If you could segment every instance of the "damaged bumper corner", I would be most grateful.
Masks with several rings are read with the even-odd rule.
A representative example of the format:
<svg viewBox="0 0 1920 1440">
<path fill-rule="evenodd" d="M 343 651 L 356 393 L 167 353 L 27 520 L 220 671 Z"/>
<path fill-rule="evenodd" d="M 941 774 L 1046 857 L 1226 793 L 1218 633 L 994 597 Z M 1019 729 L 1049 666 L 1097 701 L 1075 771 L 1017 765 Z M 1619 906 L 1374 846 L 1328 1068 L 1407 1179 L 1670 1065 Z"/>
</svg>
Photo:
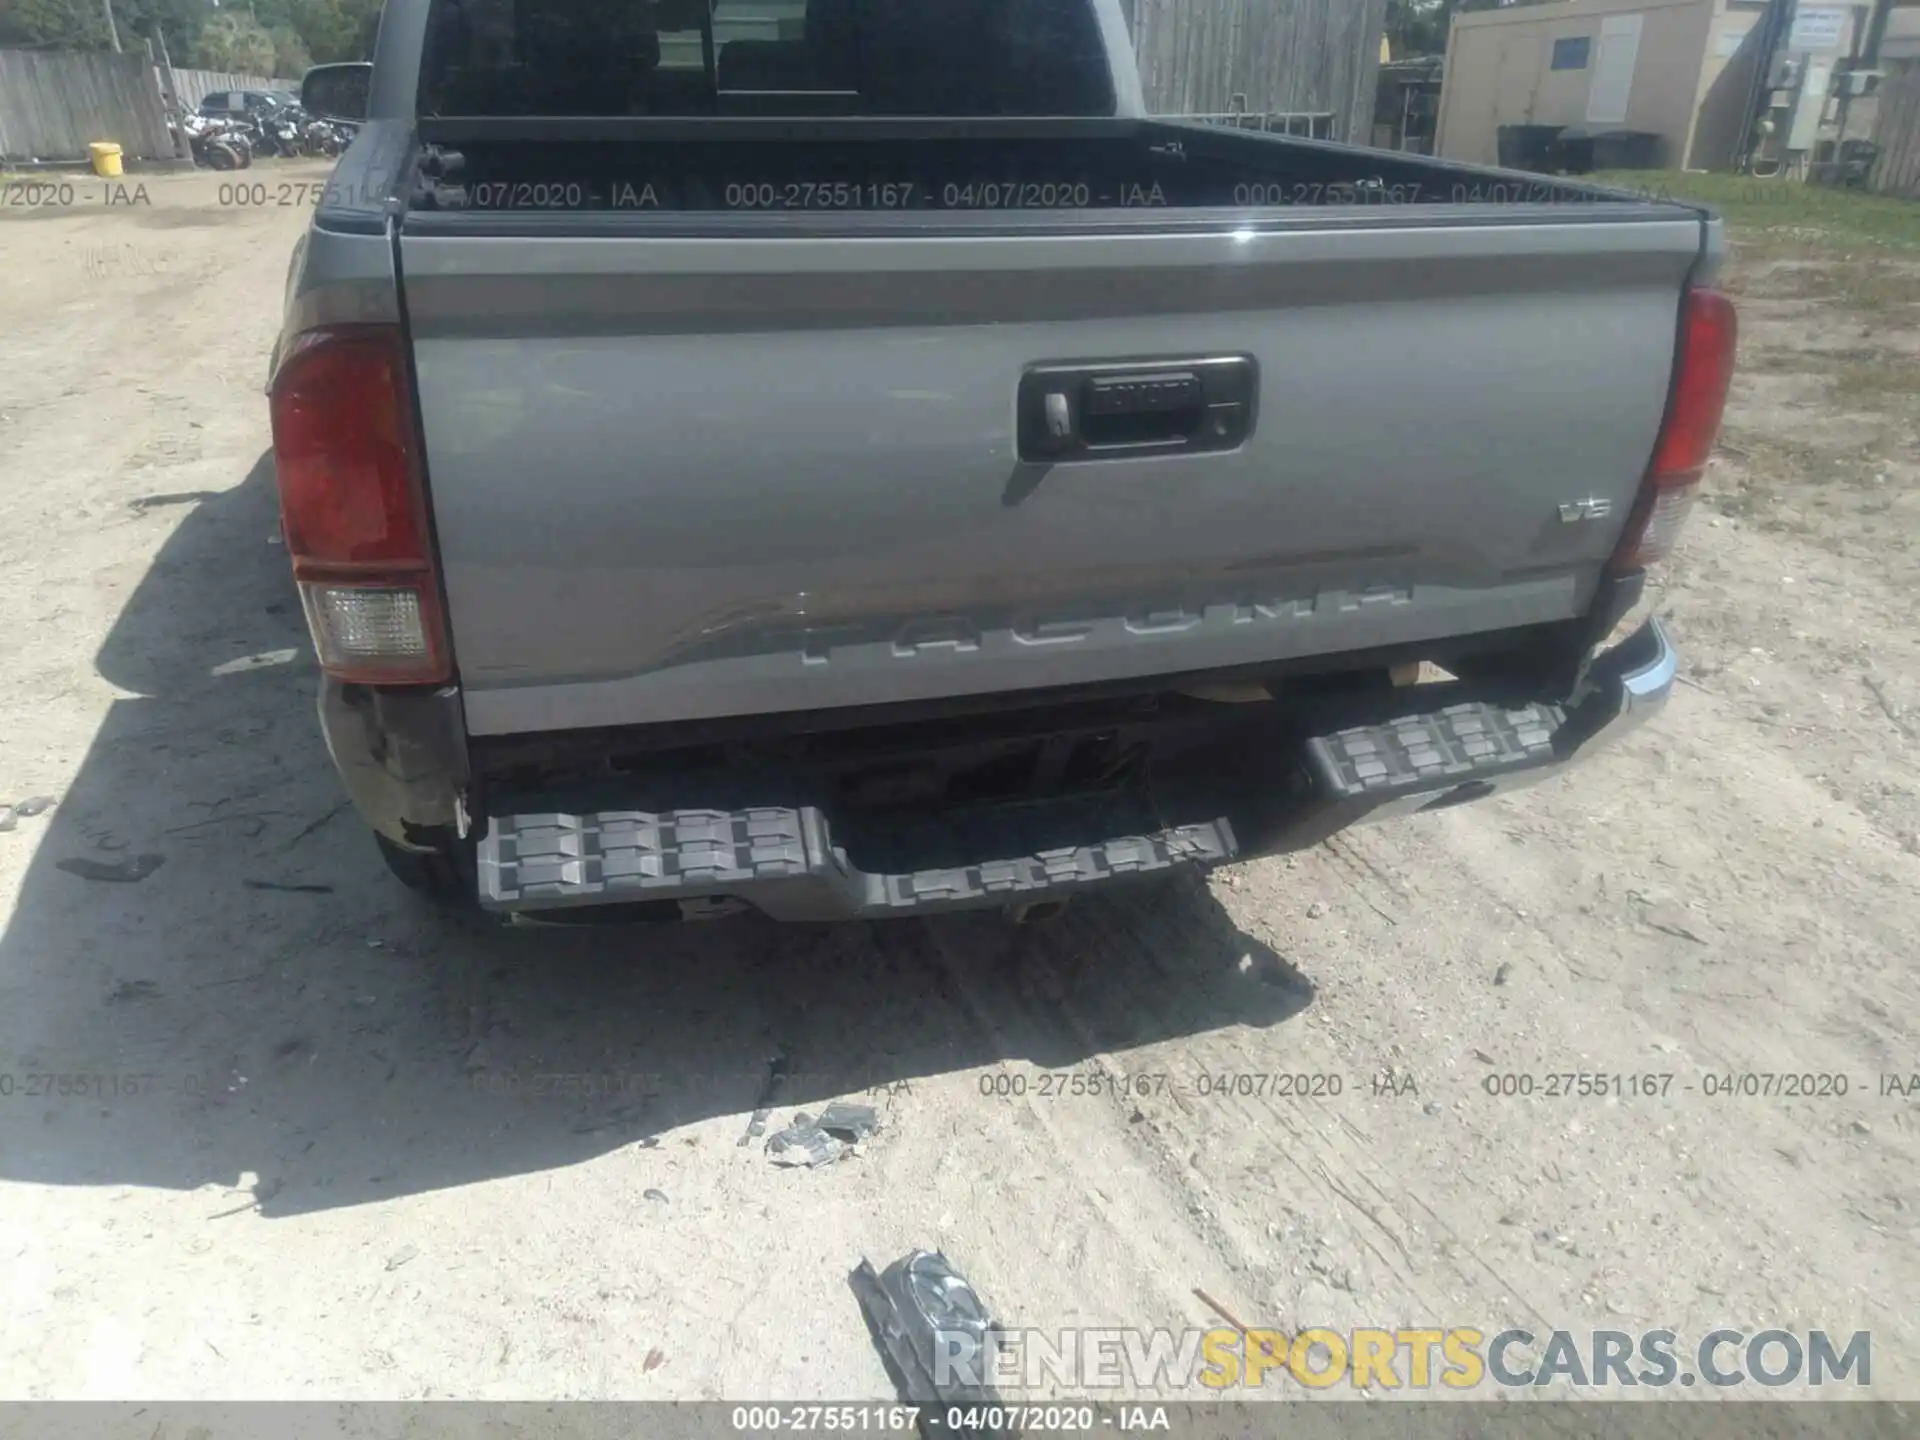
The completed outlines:
<svg viewBox="0 0 1920 1440">
<path fill-rule="evenodd" d="M 1328 713 L 1286 713 L 1224 745 L 1191 749 L 1141 796 L 1060 798 L 985 808 L 961 827 L 944 811 L 928 818 L 941 844 L 889 849 L 861 843 L 859 822 L 802 799 L 771 793 L 765 802 L 721 810 L 693 779 L 677 787 L 686 794 L 655 798 L 608 784 L 581 794 L 493 794 L 473 803 L 460 692 L 456 686 L 388 689 L 324 681 L 319 710 L 330 751 L 356 807 L 372 829 L 403 847 L 427 850 L 467 836 L 471 804 L 479 904 L 492 912 L 537 914 L 633 901 L 746 904 L 782 920 L 832 921 L 1039 902 L 1169 870 L 1306 848 L 1351 825 L 1450 807 L 1531 786 L 1629 733 L 1660 712 L 1676 684 L 1678 660 L 1664 626 L 1655 618 L 1591 661 L 1578 691 L 1563 703 L 1476 700 L 1464 683 L 1403 695 L 1403 708 L 1369 711 L 1342 701 Z"/>
<path fill-rule="evenodd" d="M 1313 742 L 1308 748 L 1318 793 L 1339 796 L 1333 831 L 1348 825 L 1379 822 L 1529 788 L 1626 736 L 1657 714 L 1669 698 L 1677 680 L 1678 656 L 1660 620 L 1651 618 L 1625 640 L 1594 658 L 1579 692 L 1564 706 L 1534 706 L 1524 715 L 1509 715 L 1519 753 L 1510 767 L 1480 763 L 1482 716 L 1456 718 L 1451 711 L 1417 718 L 1409 746 L 1404 727 L 1382 727 L 1356 742 L 1370 756 L 1379 752 L 1382 731 L 1393 730 L 1400 761 L 1385 774 L 1366 774 L 1357 753 L 1336 751 L 1346 735 Z M 1430 768 L 1423 742 L 1437 730 L 1442 764 Z"/>
<path fill-rule="evenodd" d="M 468 783 L 468 760 L 460 695 L 457 687 L 377 688 L 324 678 L 317 706 L 327 746 L 354 806 L 372 829 L 405 848 L 428 848 L 427 834 L 456 835 L 463 829 L 461 805 Z"/>
</svg>

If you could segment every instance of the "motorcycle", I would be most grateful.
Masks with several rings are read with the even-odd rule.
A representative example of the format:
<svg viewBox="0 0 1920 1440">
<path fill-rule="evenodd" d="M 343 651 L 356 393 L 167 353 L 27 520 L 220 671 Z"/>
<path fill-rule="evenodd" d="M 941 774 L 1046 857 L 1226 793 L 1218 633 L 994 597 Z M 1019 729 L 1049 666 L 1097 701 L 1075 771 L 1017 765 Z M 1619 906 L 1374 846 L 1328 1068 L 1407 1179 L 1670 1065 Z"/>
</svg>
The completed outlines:
<svg viewBox="0 0 1920 1440">
<path fill-rule="evenodd" d="M 330 158 L 338 156 L 349 142 L 350 136 L 343 126 L 321 119 L 309 119 L 302 129 L 301 138 L 302 153 L 309 156 Z"/>
<path fill-rule="evenodd" d="M 302 153 L 300 126 L 290 118 L 275 116 L 263 122 L 274 154 L 282 158 L 298 158 Z"/>
<path fill-rule="evenodd" d="M 252 150 L 244 137 L 230 123 L 213 120 L 189 113 L 177 122 L 171 122 L 176 135 L 185 134 L 194 165 L 224 171 L 248 168 L 252 162 Z"/>
<path fill-rule="evenodd" d="M 256 114 L 238 123 L 238 128 L 244 135 L 253 154 L 289 158 L 300 155 L 298 126 L 281 112 Z"/>
</svg>

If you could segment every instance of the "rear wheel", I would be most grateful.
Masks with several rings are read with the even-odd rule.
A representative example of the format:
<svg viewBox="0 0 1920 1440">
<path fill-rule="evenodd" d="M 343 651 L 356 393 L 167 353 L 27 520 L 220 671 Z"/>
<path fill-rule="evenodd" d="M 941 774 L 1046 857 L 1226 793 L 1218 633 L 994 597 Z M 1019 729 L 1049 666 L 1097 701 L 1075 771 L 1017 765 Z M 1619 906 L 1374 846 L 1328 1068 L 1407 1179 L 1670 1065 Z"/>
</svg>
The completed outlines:
<svg viewBox="0 0 1920 1440">
<path fill-rule="evenodd" d="M 453 905 L 469 903 L 473 896 L 466 867 L 456 851 L 441 848 L 419 851 L 407 849 L 376 831 L 374 838 L 387 867 L 402 884 L 440 904 Z"/>
</svg>

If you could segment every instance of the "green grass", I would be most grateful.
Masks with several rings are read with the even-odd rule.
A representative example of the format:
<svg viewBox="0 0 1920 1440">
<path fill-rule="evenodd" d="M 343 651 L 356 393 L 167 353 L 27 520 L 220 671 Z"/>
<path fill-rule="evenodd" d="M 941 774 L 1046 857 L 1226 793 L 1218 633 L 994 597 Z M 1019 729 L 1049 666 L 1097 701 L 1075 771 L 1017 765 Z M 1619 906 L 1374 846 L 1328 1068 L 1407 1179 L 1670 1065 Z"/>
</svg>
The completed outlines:
<svg viewBox="0 0 1920 1440">
<path fill-rule="evenodd" d="M 1806 263 L 1774 272 L 1765 281 L 1764 298 L 1822 300 L 1869 315 L 1887 315 L 1920 302 L 1920 269 L 1884 250 L 1855 250 L 1843 256 L 1801 256 Z M 1750 259 L 1781 258 L 1765 254 L 1752 254 L 1752 247 L 1735 238 L 1741 257 Z M 1730 277 L 1723 282 L 1734 294 L 1750 294 L 1744 282 Z"/>
<path fill-rule="evenodd" d="M 1920 202 L 1787 180 L 1763 180 L 1737 175 L 1672 171 L 1617 171 L 1594 174 L 1593 181 L 1642 194 L 1709 205 L 1724 217 L 1734 242 L 1826 253 L 1888 252 L 1920 258 Z"/>
</svg>

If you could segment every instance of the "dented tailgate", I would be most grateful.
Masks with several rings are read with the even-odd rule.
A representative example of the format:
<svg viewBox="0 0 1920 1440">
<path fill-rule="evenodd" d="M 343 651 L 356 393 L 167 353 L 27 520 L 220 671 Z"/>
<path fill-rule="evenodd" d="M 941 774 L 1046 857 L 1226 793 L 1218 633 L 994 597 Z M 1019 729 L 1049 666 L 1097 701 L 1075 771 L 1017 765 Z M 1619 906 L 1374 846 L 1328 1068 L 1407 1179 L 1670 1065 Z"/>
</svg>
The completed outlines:
<svg viewBox="0 0 1920 1440">
<path fill-rule="evenodd" d="M 1668 394 L 1678 298 L 1702 246 L 1698 216 L 1486 215 L 1484 207 L 1412 207 L 1398 216 L 1178 231 L 738 236 L 400 234 L 399 250 L 438 540 L 469 726 L 482 735 L 888 702 L 1205 670 L 1564 619 L 1583 612 L 1639 485 Z M 1035 450 L 1022 379 L 1039 369 L 1106 366 L 1160 385 L 1115 392 L 1122 444 L 1066 457 Z M 1154 445 L 1154 406 L 1196 404 L 1184 378 L 1209 359 L 1241 364 L 1247 403 L 1215 449 Z"/>
</svg>

